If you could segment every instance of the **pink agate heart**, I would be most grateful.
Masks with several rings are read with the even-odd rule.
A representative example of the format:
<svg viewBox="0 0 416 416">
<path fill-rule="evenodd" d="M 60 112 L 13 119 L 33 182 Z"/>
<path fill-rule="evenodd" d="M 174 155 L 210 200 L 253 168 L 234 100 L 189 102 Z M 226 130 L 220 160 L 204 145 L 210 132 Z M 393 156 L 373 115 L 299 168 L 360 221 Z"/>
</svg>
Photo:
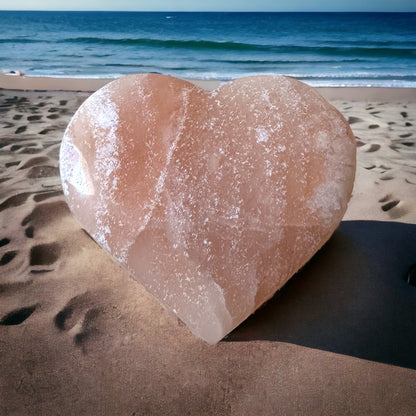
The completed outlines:
<svg viewBox="0 0 416 416">
<path fill-rule="evenodd" d="M 355 171 L 355 140 L 349 127 L 342 115 L 311 88 L 296 80 L 279 76 L 256 76 L 237 79 L 209 93 L 186 81 L 163 75 L 143 74 L 127 76 L 110 83 L 89 97 L 73 117 L 64 135 L 60 156 L 60 165 L 64 195 L 73 214 L 98 243 L 131 272 L 134 278 L 187 325 L 191 331 L 209 343 L 216 343 L 263 304 L 299 270 L 329 238 L 342 219 L 352 190 Z"/>
</svg>

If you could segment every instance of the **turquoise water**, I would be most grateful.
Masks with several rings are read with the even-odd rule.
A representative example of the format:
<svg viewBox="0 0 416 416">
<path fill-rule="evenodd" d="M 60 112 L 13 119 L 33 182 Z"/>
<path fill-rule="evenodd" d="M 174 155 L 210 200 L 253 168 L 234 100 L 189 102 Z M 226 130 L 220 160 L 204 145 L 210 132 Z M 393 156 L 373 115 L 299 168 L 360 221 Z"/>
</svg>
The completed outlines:
<svg viewBox="0 0 416 416">
<path fill-rule="evenodd" d="M 416 13 L 172 13 L 92 12 L 12 12 L 0 11 L 0 71 L 20 70 L 32 76 L 117 77 L 128 73 L 157 72 L 187 78 L 227 80 L 246 75 L 270 73 L 293 76 L 312 85 L 356 85 L 416 87 Z"/>
</svg>

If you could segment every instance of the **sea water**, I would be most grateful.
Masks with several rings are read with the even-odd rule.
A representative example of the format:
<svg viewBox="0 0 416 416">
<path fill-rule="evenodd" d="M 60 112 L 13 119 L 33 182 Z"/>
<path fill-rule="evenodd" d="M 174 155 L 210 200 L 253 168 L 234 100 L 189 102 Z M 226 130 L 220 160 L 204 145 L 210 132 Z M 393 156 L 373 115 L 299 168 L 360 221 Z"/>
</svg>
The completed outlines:
<svg viewBox="0 0 416 416">
<path fill-rule="evenodd" d="M 416 13 L 211 13 L 114 12 L 26 12 L 0 11 L 0 71 L 5 72 L 20 70 L 27 75 L 36 76 L 113 78 L 132 73 L 156 72 L 184 78 L 228 80 L 247 75 L 262 74 L 281 74 L 294 77 L 314 86 L 382 86 L 416 87 Z"/>
</svg>

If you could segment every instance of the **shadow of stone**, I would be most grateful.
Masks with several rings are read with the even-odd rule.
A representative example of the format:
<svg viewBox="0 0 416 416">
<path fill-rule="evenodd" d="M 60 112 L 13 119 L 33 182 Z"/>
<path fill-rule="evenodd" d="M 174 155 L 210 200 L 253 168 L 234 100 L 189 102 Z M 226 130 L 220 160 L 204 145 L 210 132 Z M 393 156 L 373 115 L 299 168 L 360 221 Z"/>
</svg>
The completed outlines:
<svg viewBox="0 0 416 416">
<path fill-rule="evenodd" d="M 409 269 L 416 261 L 416 225 L 393 222 L 363 221 L 343 221 L 330 240 L 299 273 L 290 280 L 276 295 L 230 334 L 225 340 L 229 342 L 237 341 L 264 340 L 285 342 L 375 361 L 416 369 L 416 287 L 409 285 L 406 280 Z"/>
</svg>

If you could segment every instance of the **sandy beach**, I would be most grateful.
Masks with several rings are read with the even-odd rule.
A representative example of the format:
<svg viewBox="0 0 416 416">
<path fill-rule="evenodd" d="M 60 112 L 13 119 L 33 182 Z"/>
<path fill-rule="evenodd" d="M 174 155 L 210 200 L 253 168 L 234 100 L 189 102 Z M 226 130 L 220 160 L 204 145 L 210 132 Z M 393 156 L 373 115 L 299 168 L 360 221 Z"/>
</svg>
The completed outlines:
<svg viewBox="0 0 416 416">
<path fill-rule="evenodd" d="M 357 148 L 356 182 L 344 220 L 329 242 L 277 295 L 219 344 L 211 347 L 194 337 L 182 323 L 168 313 L 85 233 L 69 211 L 63 196 L 59 174 L 59 149 L 63 133 L 74 112 L 90 94 L 110 80 L 22 77 L 0 74 L 0 415 L 271 415 L 415 415 L 416 408 L 416 288 L 406 282 L 407 273 L 416 260 L 416 88 L 317 88 L 347 119 L 356 138 Z M 200 88 L 211 89 L 219 85 L 220 81 L 197 81 Z"/>
</svg>

